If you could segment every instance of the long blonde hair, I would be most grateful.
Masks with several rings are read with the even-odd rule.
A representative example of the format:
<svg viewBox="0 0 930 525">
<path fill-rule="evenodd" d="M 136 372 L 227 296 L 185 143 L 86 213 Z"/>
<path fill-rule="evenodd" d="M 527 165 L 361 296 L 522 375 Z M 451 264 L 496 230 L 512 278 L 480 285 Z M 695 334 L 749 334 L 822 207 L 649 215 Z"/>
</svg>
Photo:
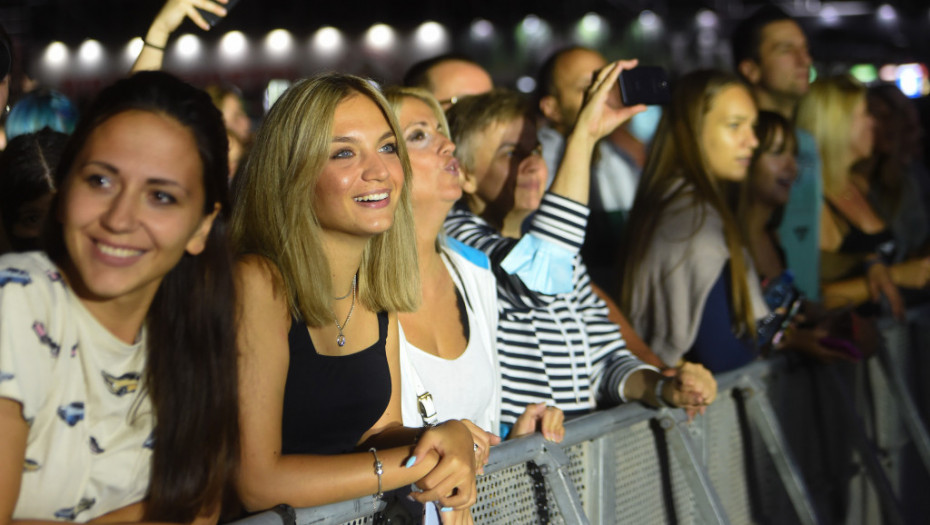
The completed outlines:
<svg viewBox="0 0 930 525">
<path fill-rule="evenodd" d="M 822 166 L 822 177 L 825 195 L 833 195 L 845 186 L 852 160 L 850 147 L 852 116 L 857 105 L 866 99 L 866 87 L 850 75 L 837 75 L 817 79 L 812 85 L 807 95 L 800 101 L 796 120 L 798 127 L 810 132 L 818 145 Z"/>
<path fill-rule="evenodd" d="M 415 311 L 418 305 L 420 294 L 413 217 L 410 200 L 411 170 L 401 129 L 382 94 L 364 79 L 346 74 L 326 74 L 301 81 L 290 88 L 272 107 L 257 134 L 251 154 L 242 174 L 235 178 L 233 188 L 235 201 L 231 227 L 233 246 L 238 254 L 257 254 L 271 261 L 280 271 L 291 311 L 310 326 L 321 326 L 332 321 L 330 265 L 324 254 L 320 233 L 320 224 L 312 203 L 316 183 L 328 159 L 335 111 L 338 104 L 353 94 L 368 97 L 377 105 L 394 133 L 404 174 L 404 182 L 392 227 L 385 232 L 372 237 L 364 250 L 359 271 L 359 300 L 372 311 Z"/>
<path fill-rule="evenodd" d="M 724 234 L 730 257 L 732 321 L 736 334 L 755 334 L 755 322 L 747 278 L 748 266 L 744 252 L 747 244 L 735 218 L 729 199 L 736 199 L 711 175 L 706 161 L 707 156 L 700 141 L 705 116 L 720 93 L 730 86 L 746 86 L 737 76 L 731 73 L 713 70 L 703 70 L 690 73 L 676 82 L 671 102 L 665 109 L 647 159 L 630 216 L 625 244 L 621 294 L 621 309 L 632 312 L 632 298 L 643 261 L 651 245 L 663 211 L 676 199 L 692 197 L 696 204 L 705 203 L 719 214 L 724 226 Z M 699 230 L 705 217 L 701 217 L 692 234 Z"/>
</svg>

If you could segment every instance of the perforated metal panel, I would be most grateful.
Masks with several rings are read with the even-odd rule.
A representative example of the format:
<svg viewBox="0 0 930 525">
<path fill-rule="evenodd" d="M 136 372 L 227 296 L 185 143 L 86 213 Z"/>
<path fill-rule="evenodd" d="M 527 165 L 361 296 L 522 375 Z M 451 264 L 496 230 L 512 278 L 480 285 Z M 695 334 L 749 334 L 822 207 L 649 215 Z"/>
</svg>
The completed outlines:
<svg viewBox="0 0 930 525">
<path fill-rule="evenodd" d="M 527 472 L 526 464 L 522 463 L 507 469 L 478 477 L 477 483 L 478 491 L 477 503 L 472 507 L 472 514 L 476 524 L 534 524 L 538 522 L 533 489 L 533 482 Z"/>
<path fill-rule="evenodd" d="M 596 469 L 590 460 L 587 455 L 590 446 L 590 442 L 584 442 L 564 449 L 564 452 L 568 457 L 570 461 L 568 466 L 563 468 L 571 480 L 580 498 L 583 507 L 587 499 L 587 488 L 589 484 L 589 474 Z M 563 523 L 562 513 L 555 503 L 555 499 L 551 489 L 547 483 L 547 498 L 549 515 L 552 523 L 557 524 Z"/>
<path fill-rule="evenodd" d="M 645 421 L 607 435 L 604 439 L 610 450 L 614 475 L 612 479 L 615 497 L 614 506 L 615 523 L 667 523 L 672 521 L 671 511 L 680 525 L 694 523 L 694 506 L 690 491 L 675 460 L 668 456 L 668 462 L 671 467 L 670 482 L 673 508 L 668 510 L 664 495 L 662 467 L 657 450 L 656 436 L 650 427 L 650 422 Z"/>
<path fill-rule="evenodd" d="M 713 484 L 731 522 L 743 524 L 753 523 L 748 488 L 746 484 L 745 459 L 742 438 L 739 426 L 737 408 L 734 398 L 728 393 L 719 396 L 712 406 L 707 410 L 703 427 L 706 467 L 711 483 Z"/>
</svg>

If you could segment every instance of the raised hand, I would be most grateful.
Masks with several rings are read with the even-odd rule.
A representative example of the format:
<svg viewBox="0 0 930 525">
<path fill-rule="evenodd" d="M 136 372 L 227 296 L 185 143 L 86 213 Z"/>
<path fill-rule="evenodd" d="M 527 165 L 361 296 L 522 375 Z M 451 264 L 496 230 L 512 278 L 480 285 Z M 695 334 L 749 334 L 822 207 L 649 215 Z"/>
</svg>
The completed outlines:
<svg viewBox="0 0 930 525">
<path fill-rule="evenodd" d="M 638 105 L 630 107 L 623 106 L 619 101 L 619 93 L 617 85 L 617 79 L 622 71 L 635 68 L 638 63 L 636 59 L 613 62 L 595 73 L 592 83 L 586 91 L 585 98 L 574 130 L 586 134 L 590 140 L 596 141 L 609 134 L 632 116 L 646 110 L 646 105 Z"/>
<path fill-rule="evenodd" d="M 221 4 L 226 4 L 229 0 L 168 0 L 156 16 L 151 27 L 164 32 L 166 37 L 175 31 L 183 21 L 185 17 L 189 18 L 199 27 L 204 30 L 209 30 L 210 26 L 197 9 L 197 7 L 222 17 L 226 15 L 227 11 Z"/>
</svg>

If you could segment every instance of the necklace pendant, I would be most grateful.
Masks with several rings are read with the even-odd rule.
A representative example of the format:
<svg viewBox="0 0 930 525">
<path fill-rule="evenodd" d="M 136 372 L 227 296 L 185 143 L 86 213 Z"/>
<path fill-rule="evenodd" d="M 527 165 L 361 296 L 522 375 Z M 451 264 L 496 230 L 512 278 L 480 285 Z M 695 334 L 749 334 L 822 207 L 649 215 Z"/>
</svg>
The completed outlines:
<svg viewBox="0 0 930 525">
<path fill-rule="evenodd" d="M 339 347 L 343 347 L 345 344 L 345 336 L 340 334 L 337 338 L 337 344 Z"/>
</svg>

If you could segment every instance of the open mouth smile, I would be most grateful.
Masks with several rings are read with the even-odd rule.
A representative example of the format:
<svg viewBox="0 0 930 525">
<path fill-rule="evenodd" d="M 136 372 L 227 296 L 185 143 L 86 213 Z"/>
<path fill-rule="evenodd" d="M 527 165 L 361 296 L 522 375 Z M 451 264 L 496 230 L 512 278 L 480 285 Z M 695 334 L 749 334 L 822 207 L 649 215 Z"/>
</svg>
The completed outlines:
<svg viewBox="0 0 930 525">
<path fill-rule="evenodd" d="M 357 202 L 376 202 L 384 200 L 388 198 L 389 194 L 388 192 L 381 192 L 379 193 L 375 193 L 353 198 Z"/>
<path fill-rule="evenodd" d="M 123 259 L 140 256 L 144 253 L 144 250 L 115 246 L 103 243 L 102 241 L 96 240 L 94 243 L 97 249 L 105 256 Z"/>
</svg>

